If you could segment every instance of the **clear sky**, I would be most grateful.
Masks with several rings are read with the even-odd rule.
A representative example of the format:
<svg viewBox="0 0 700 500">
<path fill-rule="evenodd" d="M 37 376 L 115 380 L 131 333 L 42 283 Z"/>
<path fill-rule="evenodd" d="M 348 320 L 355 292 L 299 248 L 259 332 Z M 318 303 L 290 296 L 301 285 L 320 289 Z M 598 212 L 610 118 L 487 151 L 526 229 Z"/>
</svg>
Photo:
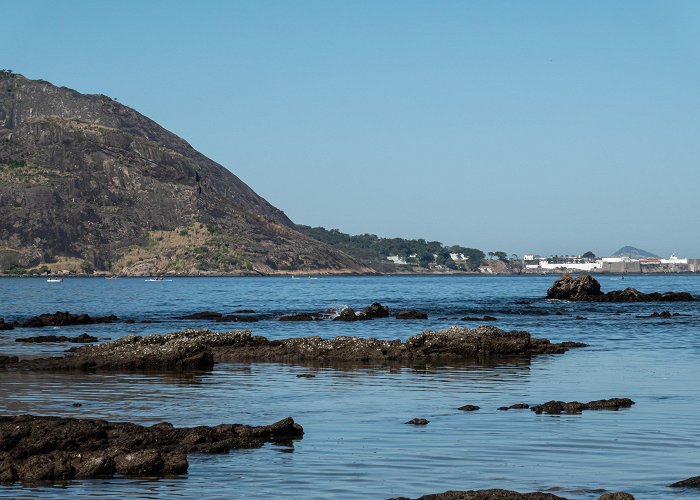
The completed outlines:
<svg viewBox="0 0 700 500">
<path fill-rule="evenodd" d="M 21 1 L 3 3 L 0 67 L 84 92 L 106 94 L 154 119 L 230 170 L 298 223 L 336 228 L 346 232 L 429 239 L 493 251 L 573 254 L 591 250 L 601 256 L 629 244 L 659 253 L 700 258 L 700 1 L 380 1 L 142 1 Z"/>
</svg>

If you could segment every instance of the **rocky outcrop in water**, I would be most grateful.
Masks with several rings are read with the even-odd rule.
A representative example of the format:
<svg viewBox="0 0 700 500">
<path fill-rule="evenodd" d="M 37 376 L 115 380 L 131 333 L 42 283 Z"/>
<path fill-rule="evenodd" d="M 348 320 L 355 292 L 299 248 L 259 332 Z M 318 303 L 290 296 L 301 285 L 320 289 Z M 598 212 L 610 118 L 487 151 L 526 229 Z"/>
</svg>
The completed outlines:
<svg viewBox="0 0 700 500">
<path fill-rule="evenodd" d="M 508 406 L 504 406 L 497 408 L 498 410 L 502 411 L 506 411 L 514 409 L 529 409 L 530 405 L 525 403 L 519 403 Z"/>
<path fill-rule="evenodd" d="M 64 342 L 77 343 L 86 343 L 97 342 L 98 338 L 84 333 L 74 337 L 60 336 L 54 335 L 38 336 L 19 338 L 15 339 L 15 342 L 30 343 Z"/>
<path fill-rule="evenodd" d="M 608 302 L 664 302 L 695 301 L 694 296 L 687 292 L 644 293 L 632 288 L 604 293 L 601 291 L 599 282 L 590 275 L 584 274 L 575 278 L 567 274 L 560 278 L 547 290 L 547 299 L 555 299 L 577 301 Z"/>
<path fill-rule="evenodd" d="M 375 302 L 362 310 L 362 314 L 366 317 L 371 319 L 388 317 L 390 310 L 388 306 L 384 306 L 377 302 Z"/>
<path fill-rule="evenodd" d="M 398 312 L 395 316 L 396 319 L 407 320 L 419 320 L 428 319 L 427 313 L 418 311 L 414 309 L 409 309 L 407 310 L 402 310 Z"/>
<path fill-rule="evenodd" d="M 14 329 L 15 325 L 16 324 L 12 322 L 8 323 L 5 322 L 4 318 L 0 317 L 0 331 L 5 330 L 10 330 Z"/>
<path fill-rule="evenodd" d="M 458 408 L 458 410 L 467 411 L 471 412 L 472 411 L 477 411 L 481 408 L 479 407 L 480 406 L 467 404 Z"/>
<path fill-rule="evenodd" d="M 636 318 L 641 319 L 669 319 L 674 317 L 685 316 L 689 316 L 686 314 L 676 313 L 672 313 L 669 311 L 664 311 L 660 312 L 654 312 L 648 315 L 637 315 Z"/>
<path fill-rule="evenodd" d="M 593 401 L 586 403 L 582 403 L 575 401 L 571 402 L 555 401 L 554 400 L 538 405 L 533 405 L 530 409 L 537 414 L 576 414 L 580 413 L 584 410 L 617 410 L 630 407 L 636 403 L 628 398 L 612 398 L 610 399 Z"/>
<path fill-rule="evenodd" d="M 422 418 L 414 418 L 404 423 L 411 425 L 422 426 L 428 425 L 429 423 L 430 422 L 426 419 Z"/>
<path fill-rule="evenodd" d="M 113 422 L 102 420 L 23 415 L 19 416 L 0 416 L 0 483 L 51 481 L 63 481 L 79 478 L 110 477 L 116 474 L 127 476 L 152 476 L 186 473 L 188 468 L 187 453 L 223 453 L 236 448 L 258 448 L 267 442 L 289 442 L 303 437 L 303 428 L 289 417 L 268 426 L 253 427 L 240 424 L 224 424 L 212 427 L 177 428 L 166 422 L 147 427 L 131 423 Z"/>
<path fill-rule="evenodd" d="M 73 314 L 69 312 L 64 312 L 58 311 L 53 314 L 49 313 L 45 313 L 38 316 L 32 317 L 25 321 L 20 325 L 24 328 L 39 328 L 53 326 L 86 325 L 102 323 L 111 323 L 120 319 L 114 315 L 99 317 L 92 317 L 87 314 Z"/>
<path fill-rule="evenodd" d="M 344 363 L 348 362 L 371 363 L 413 363 L 472 360 L 478 360 L 494 356 L 509 356 L 547 354 L 561 354 L 573 347 L 583 347 L 587 344 L 573 342 L 551 343 L 546 339 L 533 338 L 525 331 L 507 332 L 491 326 L 483 326 L 473 329 L 454 326 L 444 330 L 424 332 L 409 338 L 406 342 L 354 337 L 337 337 L 326 340 L 316 337 L 291 338 L 283 340 L 272 340 L 259 336 L 252 336 L 251 331 L 213 332 L 205 329 L 181 331 L 163 335 L 159 334 L 144 337 L 131 335 L 110 343 L 72 348 L 71 352 L 63 357 L 24 360 L 17 362 L 7 358 L 0 366 L 9 369 L 56 370 L 164 370 L 211 369 L 215 361 L 234 362 Z"/>
<path fill-rule="evenodd" d="M 670 485 L 672 487 L 681 487 L 700 488 L 700 476 L 696 476 L 680 481 L 676 482 Z"/>
<path fill-rule="evenodd" d="M 411 499 L 407 497 L 399 497 L 390 500 L 567 500 L 566 498 L 549 493 L 538 492 L 526 493 L 520 493 L 512 490 L 494 489 L 486 490 L 448 491 L 442 493 L 425 495 L 415 499 Z"/>
<path fill-rule="evenodd" d="M 284 315 L 279 318 L 279 321 L 313 321 L 322 319 L 322 315 L 319 313 L 295 313 L 291 314 Z"/>
<path fill-rule="evenodd" d="M 554 344 L 545 339 L 532 338 L 528 332 L 520 331 L 507 332 L 492 326 L 483 326 L 473 329 L 454 326 L 444 330 L 434 331 L 429 330 L 409 338 L 406 342 L 342 336 L 326 340 L 319 337 L 308 337 L 272 340 L 242 332 L 237 344 L 222 345 L 215 349 L 215 358 L 220 361 L 233 362 L 307 362 L 322 363 L 355 362 L 383 363 L 387 362 L 406 363 L 424 362 L 428 360 L 443 361 L 471 360 L 489 356 L 526 355 L 566 352 L 569 348 L 586 346 L 579 343 L 564 343 Z"/>
</svg>

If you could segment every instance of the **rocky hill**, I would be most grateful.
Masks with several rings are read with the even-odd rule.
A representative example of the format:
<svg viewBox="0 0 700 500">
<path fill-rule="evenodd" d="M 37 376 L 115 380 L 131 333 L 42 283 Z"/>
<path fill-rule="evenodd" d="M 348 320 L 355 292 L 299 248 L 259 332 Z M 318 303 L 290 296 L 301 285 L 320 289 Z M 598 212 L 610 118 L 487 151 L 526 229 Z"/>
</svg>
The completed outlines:
<svg viewBox="0 0 700 500">
<path fill-rule="evenodd" d="M 611 255 L 614 257 L 628 257 L 633 259 L 646 258 L 659 258 L 659 256 L 645 250 L 641 249 L 631 246 L 624 246 Z"/>
<path fill-rule="evenodd" d="M 285 214 L 262 198 L 228 170 L 192 148 L 187 142 L 134 110 L 102 95 L 88 95 L 3 70 L 0 74 L 0 271 L 18 272 L 28 269 L 77 272 L 97 270 L 128 274 L 179 273 L 188 274 L 208 273 L 367 272 L 366 268 L 343 253 L 298 232 Z"/>
</svg>

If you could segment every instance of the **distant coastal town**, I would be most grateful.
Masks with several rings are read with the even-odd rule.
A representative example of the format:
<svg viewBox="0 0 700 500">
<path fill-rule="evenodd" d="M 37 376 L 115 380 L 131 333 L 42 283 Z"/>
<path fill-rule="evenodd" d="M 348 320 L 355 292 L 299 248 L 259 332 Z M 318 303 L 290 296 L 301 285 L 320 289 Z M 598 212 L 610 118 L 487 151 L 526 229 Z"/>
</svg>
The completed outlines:
<svg viewBox="0 0 700 500">
<path fill-rule="evenodd" d="M 601 258 L 581 256 L 551 256 L 545 257 L 533 254 L 525 254 L 523 258 L 523 272 L 551 272 L 576 271 L 610 273 L 676 272 L 700 272 L 700 258 L 680 258 L 673 254 L 669 258 L 649 257 L 614 256 Z"/>
</svg>

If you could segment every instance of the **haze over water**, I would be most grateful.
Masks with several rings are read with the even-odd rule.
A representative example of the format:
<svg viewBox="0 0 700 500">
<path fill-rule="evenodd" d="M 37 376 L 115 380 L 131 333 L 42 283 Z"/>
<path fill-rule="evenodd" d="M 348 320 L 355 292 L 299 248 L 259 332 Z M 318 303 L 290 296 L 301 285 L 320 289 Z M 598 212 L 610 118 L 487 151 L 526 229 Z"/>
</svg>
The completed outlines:
<svg viewBox="0 0 700 500">
<path fill-rule="evenodd" d="M 565 353 L 489 363 L 409 367 L 321 367 L 275 364 L 218 364 L 212 372 L 187 374 L 1 373 L 0 404 L 3 413 L 93 417 L 150 424 L 168 420 L 179 427 L 239 422 L 261 426 L 290 415 L 305 428 L 304 438 L 287 447 L 272 445 L 220 455 L 189 455 L 189 474 L 173 478 L 89 480 L 36 488 L 0 487 L 0 497 L 65 496 L 234 497 L 377 498 L 420 495 L 455 489 L 505 488 L 526 491 L 544 490 L 569 498 L 596 498 L 604 491 L 629 491 L 639 498 L 693 497 L 698 493 L 668 488 L 669 483 L 700 474 L 700 399 L 696 382 L 700 377 L 700 303 L 587 304 L 543 300 L 555 276 L 501 277 L 377 277 L 267 278 L 174 278 L 172 282 L 145 282 L 140 278 L 110 280 L 74 278 L 55 285 L 40 279 L 0 279 L 0 313 L 7 321 L 58 310 L 154 321 L 149 324 L 110 324 L 7 331 L 0 334 L 0 354 L 58 355 L 68 344 L 20 344 L 14 338 L 49 333 L 77 335 L 83 332 L 111 340 L 131 333 L 152 334 L 199 326 L 219 330 L 246 328 L 269 338 L 350 335 L 404 340 L 422 330 L 443 328 L 456 324 L 473 327 L 478 323 L 460 321 L 461 316 L 493 315 L 499 328 L 524 330 L 553 341 L 576 340 L 592 345 Z M 399 321 L 392 318 L 360 322 L 277 322 L 280 314 L 348 305 L 358 309 L 376 301 L 396 310 L 409 307 L 428 312 L 428 321 Z M 554 399 L 584 401 L 627 396 L 637 402 L 631 409 L 557 416 L 537 415 L 528 410 L 497 411 L 498 406 L 524 402 L 534 404 Z M 700 295 L 700 277 L 691 275 L 599 277 L 604 291 L 632 286 L 644 292 L 675 290 Z M 177 320 L 181 316 L 206 309 L 228 313 L 251 308 L 266 319 L 249 325 Z M 666 310 L 690 315 L 668 319 L 639 319 L 635 316 Z M 414 416 L 431 420 L 425 428 L 403 424 Z M 482 406 L 476 413 L 456 410 L 465 403 Z M 312 371 L 316 378 L 296 378 Z"/>
</svg>

